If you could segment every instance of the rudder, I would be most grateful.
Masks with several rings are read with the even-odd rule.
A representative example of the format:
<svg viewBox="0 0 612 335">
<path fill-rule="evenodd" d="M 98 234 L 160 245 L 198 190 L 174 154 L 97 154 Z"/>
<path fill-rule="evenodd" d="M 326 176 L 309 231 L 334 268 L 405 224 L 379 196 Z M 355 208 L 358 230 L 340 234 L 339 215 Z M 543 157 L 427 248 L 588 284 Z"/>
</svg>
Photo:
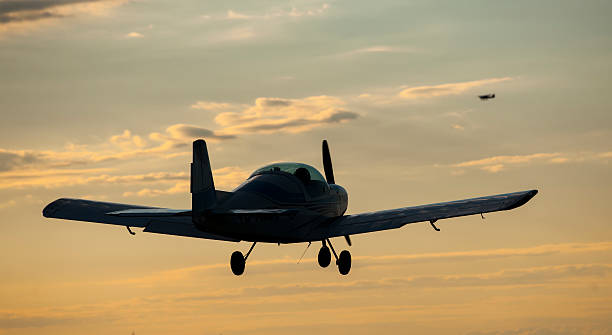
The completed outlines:
<svg viewBox="0 0 612 335">
<path fill-rule="evenodd" d="M 216 193 L 208 153 L 205 140 L 199 139 L 193 142 L 193 161 L 191 164 L 191 177 L 190 190 L 192 194 L 192 215 L 199 218 L 203 212 L 204 212 L 215 207 L 217 202 Z"/>
</svg>

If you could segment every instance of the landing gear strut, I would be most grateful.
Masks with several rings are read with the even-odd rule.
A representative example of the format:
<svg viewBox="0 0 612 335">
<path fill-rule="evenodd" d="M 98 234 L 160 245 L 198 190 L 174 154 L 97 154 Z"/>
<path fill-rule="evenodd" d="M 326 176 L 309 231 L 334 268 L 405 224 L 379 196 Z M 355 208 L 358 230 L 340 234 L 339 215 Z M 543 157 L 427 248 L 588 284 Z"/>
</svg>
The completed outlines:
<svg viewBox="0 0 612 335">
<path fill-rule="evenodd" d="M 243 274 L 245 269 L 246 261 L 253 249 L 256 244 L 256 242 L 254 242 L 245 256 L 239 251 L 237 251 L 233 252 L 231 256 L 230 263 L 231 269 L 234 274 L 238 276 Z"/>
<path fill-rule="evenodd" d="M 336 260 L 336 264 L 338 267 L 339 272 L 343 275 L 347 275 L 350 271 L 351 267 L 351 253 L 347 250 L 343 250 L 338 256 L 329 239 L 322 240 L 323 245 L 320 250 L 318 256 L 318 262 L 321 267 L 326 267 L 331 263 L 331 257 L 330 248 Z"/>
</svg>

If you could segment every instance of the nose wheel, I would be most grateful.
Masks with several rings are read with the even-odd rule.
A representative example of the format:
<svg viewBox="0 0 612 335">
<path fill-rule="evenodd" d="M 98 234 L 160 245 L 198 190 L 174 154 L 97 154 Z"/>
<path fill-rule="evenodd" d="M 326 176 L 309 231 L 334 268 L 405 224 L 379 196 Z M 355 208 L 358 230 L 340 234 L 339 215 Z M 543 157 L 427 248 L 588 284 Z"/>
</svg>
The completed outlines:
<svg viewBox="0 0 612 335">
<path fill-rule="evenodd" d="M 325 245 L 323 245 L 319 251 L 318 256 L 318 263 L 322 268 L 326 268 L 331 262 L 331 253 L 329 248 Z"/>
<path fill-rule="evenodd" d="M 322 241 L 322 246 L 319 251 L 318 256 L 318 263 L 322 268 L 328 267 L 331 262 L 331 251 L 336 259 L 336 264 L 338 267 L 339 272 L 343 275 L 347 275 L 350 271 L 352 263 L 351 255 L 348 250 L 343 250 L 338 257 L 329 239 L 327 239 Z"/>
</svg>

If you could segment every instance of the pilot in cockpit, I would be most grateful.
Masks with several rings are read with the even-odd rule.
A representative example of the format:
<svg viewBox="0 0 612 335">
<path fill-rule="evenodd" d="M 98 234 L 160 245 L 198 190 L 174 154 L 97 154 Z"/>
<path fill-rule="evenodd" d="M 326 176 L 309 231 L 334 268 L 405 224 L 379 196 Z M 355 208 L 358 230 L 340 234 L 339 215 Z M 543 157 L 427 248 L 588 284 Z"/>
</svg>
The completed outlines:
<svg viewBox="0 0 612 335">
<path fill-rule="evenodd" d="M 295 170 L 294 175 L 299 179 L 306 185 L 310 182 L 311 178 L 310 173 L 307 168 L 301 167 L 300 167 Z"/>
</svg>

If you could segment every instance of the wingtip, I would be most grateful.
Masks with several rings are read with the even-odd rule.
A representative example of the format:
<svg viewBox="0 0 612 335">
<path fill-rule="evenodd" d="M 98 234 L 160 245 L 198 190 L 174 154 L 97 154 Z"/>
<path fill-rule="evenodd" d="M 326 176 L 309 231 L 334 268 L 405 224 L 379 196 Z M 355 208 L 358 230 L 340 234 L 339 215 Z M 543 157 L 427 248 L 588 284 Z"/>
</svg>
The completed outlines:
<svg viewBox="0 0 612 335">
<path fill-rule="evenodd" d="M 517 200 L 517 202 L 512 205 L 508 208 L 506 209 L 514 209 L 519 207 L 525 204 L 531 200 L 538 192 L 538 191 L 539 190 L 535 189 L 534 190 L 526 191 L 525 192 L 523 196 Z"/>
<path fill-rule="evenodd" d="M 58 208 L 61 204 L 62 200 L 65 200 L 62 198 L 60 198 L 46 205 L 43 209 L 42 213 L 43 217 L 50 218 L 53 214 Z"/>
</svg>

